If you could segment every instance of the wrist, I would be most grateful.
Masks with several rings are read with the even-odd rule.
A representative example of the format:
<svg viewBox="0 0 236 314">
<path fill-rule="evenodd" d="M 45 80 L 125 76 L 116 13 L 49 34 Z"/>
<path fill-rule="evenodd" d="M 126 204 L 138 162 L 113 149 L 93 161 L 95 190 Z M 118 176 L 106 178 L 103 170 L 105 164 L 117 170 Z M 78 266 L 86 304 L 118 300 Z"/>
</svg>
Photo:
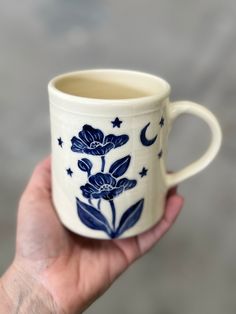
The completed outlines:
<svg viewBox="0 0 236 314">
<path fill-rule="evenodd" d="M 52 297 L 48 291 L 44 287 L 28 274 L 19 269 L 12 265 L 3 276 L 0 281 L 0 314 L 4 310 L 5 313 L 36 313 L 34 314 L 40 313 L 51 314 L 64 313 L 58 309 Z"/>
</svg>

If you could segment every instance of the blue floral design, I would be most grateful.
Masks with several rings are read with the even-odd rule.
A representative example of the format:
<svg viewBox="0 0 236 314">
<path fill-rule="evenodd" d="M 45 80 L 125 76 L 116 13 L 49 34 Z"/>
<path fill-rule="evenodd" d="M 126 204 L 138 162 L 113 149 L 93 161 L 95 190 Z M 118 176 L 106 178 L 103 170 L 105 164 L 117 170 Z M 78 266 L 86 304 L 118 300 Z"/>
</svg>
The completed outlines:
<svg viewBox="0 0 236 314">
<path fill-rule="evenodd" d="M 111 134 L 105 136 L 101 130 L 93 128 L 93 127 L 87 124 L 83 126 L 83 130 L 79 132 L 78 137 L 74 136 L 71 140 L 72 144 L 71 149 L 73 152 L 84 153 L 94 155 L 102 156 L 108 153 L 112 149 L 119 147 L 127 143 L 128 139 L 129 139 L 128 135 L 122 135 L 118 136 Z"/>
<path fill-rule="evenodd" d="M 89 182 L 79 188 L 82 190 L 83 196 L 89 199 L 94 198 L 94 199 L 98 199 L 111 200 L 126 190 L 134 188 L 136 186 L 137 182 L 136 180 L 130 180 L 126 178 L 121 178 L 123 179 L 118 180 L 115 178 L 109 173 L 105 173 L 99 172 L 94 175 L 90 176 L 88 180 Z"/>
<path fill-rule="evenodd" d="M 78 153 L 84 153 L 89 155 L 100 156 L 101 160 L 101 171 L 91 175 L 93 165 L 92 161 L 86 158 L 78 159 L 78 168 L 82 171 L 87 173 L 88 180 L 84 185 L 80 186 L 81 191 L 84 198 L 88 199 L 88 203 L 84 203 L 77 196 L 76 199 L 77 212 L 81 222 L 85 224 L 90 229 L 103 231 L 111 238 L 116 238 L 136 224 L 142 214 L 144 199 L 141 199 L 124 211 L 119 222 L 116 221 L 116 207 L 113 199 L 117 197 L 122 193 L 135 187 L 137 183 L 136 179 L 131 180 L 124 177 L 121 178 L 125 173 L 129 167 L 131 159 L 130 154 L 115 161 L 110 165 L 109 169 L 105 171 L 106 163 L 106 159 L 105 155 L 111 150 L 126 144 L 130 137 L 125 134 L 117 136 L 112 134 L 105 136 L 102 131 L 86 124 L 78 134 L 78 138 L 74 136 L 71 140 L 72 143 L 71 150 Z M 111 222 L 109 222 L 105 214 L 102 213 L 101 208 L 102 201 L 109 202 L 111 210 Z M 96 205 L 93 204 L 93 199 L 98 201 Z"/>
</svg>

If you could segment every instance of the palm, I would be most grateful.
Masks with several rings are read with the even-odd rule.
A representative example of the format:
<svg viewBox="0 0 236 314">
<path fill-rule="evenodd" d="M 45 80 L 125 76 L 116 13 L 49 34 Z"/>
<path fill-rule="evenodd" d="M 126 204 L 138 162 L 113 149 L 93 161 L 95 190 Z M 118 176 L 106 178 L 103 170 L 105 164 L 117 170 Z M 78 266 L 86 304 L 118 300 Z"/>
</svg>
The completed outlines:
<svg viewBox="0 0 236 314">
<path fill-rule="evenodd" d="M 173 192 L 168 199 L 165 216 L 158 226 L 140 236 L 123 240 L 106 241 L 87 239 L 74 234 L 63 227 L 59 221 L 51 201 L 50 182 L 50 160 L 48 159 L 38 166 L 21 200 L 18 216 L 17 243 L 17 247 L 16 262 L 27 271 L 29 270 L 46 288 L 52 295 L 61 307 L 71 312 L 75 312 L 77 308 L 85 308 L 98 296 L 104 292 L 112 283 L 132 262 L 151 248 L 157 241 L 169 228 L 174 221 L 182 205 L 182 198 Z"/>
</svg>

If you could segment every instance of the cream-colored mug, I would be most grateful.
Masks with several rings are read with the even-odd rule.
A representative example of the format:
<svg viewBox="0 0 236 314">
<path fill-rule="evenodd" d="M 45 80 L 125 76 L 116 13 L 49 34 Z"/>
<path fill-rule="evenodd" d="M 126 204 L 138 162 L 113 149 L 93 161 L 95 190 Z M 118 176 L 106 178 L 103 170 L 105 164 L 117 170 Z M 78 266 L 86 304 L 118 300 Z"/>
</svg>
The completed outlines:
<svg viewBox="0 0 236 314">
<path fill-rule="evenodd" d="M 133 236 L 143 232 L 151 227 L 159 221 L 163 214 L 167 190 L 173 186 L 203 170 L 215 157 L 220 147 L 222 138 L 220 126 L 212 113 L 202 106 L 188 101 L 169 103 L 170 85 L 162 79 L 150 74 L 133 71 L 109 69 L 96 69 L 69 73 L 58 76 L 51 80 L 48 87 L 49 91 L 51 126 L 52 154 L 52 177 L 53 199 L 54 204 L 61 221 L 67 228 L 76 233 L 87 237 L 103 239 L 123 238 Z M 190 113 L 203 119 L 209 126 L 212 136 L 210 146 L 201 158 L 176 173 L 167 174 L 166 167 L 168 136 L 175 118 L 184 113 Z"/>
</svg>

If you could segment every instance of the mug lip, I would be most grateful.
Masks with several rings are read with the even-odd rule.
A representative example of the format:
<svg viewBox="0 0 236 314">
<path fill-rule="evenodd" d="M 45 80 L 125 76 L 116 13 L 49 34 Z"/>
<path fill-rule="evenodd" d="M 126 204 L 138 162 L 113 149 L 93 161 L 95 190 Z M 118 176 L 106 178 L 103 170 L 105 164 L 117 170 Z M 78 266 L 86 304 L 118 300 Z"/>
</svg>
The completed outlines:
<svg viewBox="0 0 236 314">
<path fill-rule="evenodd" d="M 121 69 L 111 68 L 97 68 L 93 69 L 89 69 L 73 71 L 58 75 L 51 79 L 48 84 L 49 99 L 52 106 L 59 108 L 64 111 L 92 115 L 96 114 L 104 116 L 114 114 L 117 109 L 117 113 L 128 116 L 133 115 L 142 114 L 145 112 L 152 112 L 158 110 L 158 104 L 169 96 L 171 88 L 168 82 L 158 76 L 141 71 Z M 127 75 L 127 74 L 139 76 L 142 76 L 147 79 L 154 81 L 162 87 L 162 90 L 152 94 L 140 97 L 115 99 L 97 98 L 92 98 L 74 95 L 61 91 L 55 86 L 58 81 L 65 78 L 69 78 L 80 74 L 99 73 L 107 72 Z M 99 104 L 99 108 L 95 106 Z"/>
</svg>

